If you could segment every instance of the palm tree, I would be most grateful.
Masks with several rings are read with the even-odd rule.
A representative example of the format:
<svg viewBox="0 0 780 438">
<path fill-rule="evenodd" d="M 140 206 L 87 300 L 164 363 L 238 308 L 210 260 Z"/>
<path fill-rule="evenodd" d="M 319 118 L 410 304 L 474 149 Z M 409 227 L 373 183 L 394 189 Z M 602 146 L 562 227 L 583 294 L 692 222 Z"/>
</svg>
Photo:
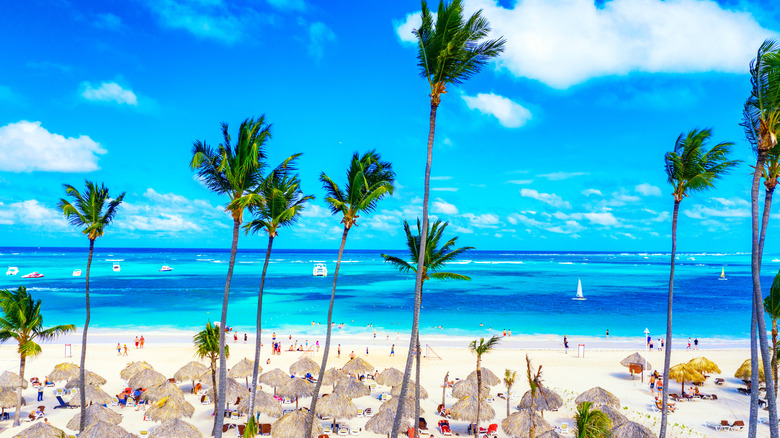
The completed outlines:
<svg viewBox="0 0 780 438">
<path fill-rule="evenodd" d="M 762 297 L 760 279 L 760 273 L 765 233 L 768 223 L 771 204 L 771 193 L 774 187 L 768 179 L 766 185 L 767 190 L 766 198 L 769 202 L 764 204 L 764 213 L 759 224 L 758 199 L 760 181 L 765 171 L 764 165 L 768 157 L 777 146 L 777 136 L 780 129 L 780 46 L 774 40 L 766 40 L 758 49 L 756 57 L 750 64 L 751 84 L 751 93 L 744 106 L 742 126 L 745 130 L 746 138 L 756 153 L 757 158 L 754 169 L 751 190 L 752 241 L 751 266 L 753 285 L 753 300 L 751 324 L 751 381 L 753 385 L 758 385 L 758 351 L 759 345 L 761 353 L 768 385 L 774 386 L 774 379 L 772 375 L 764 314 L 760 309 Z M 770 434 L 772 438 L 778 438 L 778 425 L 776 399 L 774 392 L 770 391 L 767 395 L 770 423 Z M 755 437 L 757 429 L 758 401 L 758 393 L 754 391 L 751 395 L 749 430 L 749 437 Z M 756 345 L 756 335 L 758 335 L 758 345 Z"/>
<path fill-rule="evenodd" d="M 429 82 L 430 92 L 429 132 L 427 142 L 427 156 L 424 183 L 423 212 L 422 220 L 424 232 L 427 232 L 430 177 L 437 110 L 449 84 L 461 84 L 476 74 L 493 58 L 497 57 L 503 50 L 505 41 L 502 37 L 495 39 L 486 39 L 490 31 L 489 23 L 478 10 L 465 21 L 463 13 L 463 1 L 453 0 L 448 3 L 440 0 L 434 25 L 434 15 L 428 8 L 427 2 L 422 0 L 421 26 L 413 32 L 418 41 L 418 64 L 421 76 Z M 414 347 L 418 337 L 419 313 L 422 297 L 422 273 L 417 273 L 415 285 L 415 302 L 409 351 L 406 362 L 404 377 L 401 388 L 398 408 L 400 413 L 403 408 L 410 379 Z M 402 421 L 400 416 L 395 419 L 391 436 L 397 436 Z M 425 244 L 427 240 L 424 233 L 420 245 L 419 255 L 425 254 Z M 417 265 L 422 265 L 424 260 L 420 259 Z"/>
<path fill-rule="evenodd" d="M 379 201 L 387 195 L 392 195 L 394 188 L 395 175 L 390 162 L 382 161 L 381 156 L 374 149 L 361 155 L 355 151 L 353 155 L 347 170 L 347 184 L 342 188 L 323 172 L 319 178 L 327 195 L 325 199 L 333 215 L 341 215 L 344 227 L 334 275 L 327 320 L 327 332 L 322 361 L 317 382 L 314 389 L 306 428 L 311 436 L 314 421 L 317 401 L 328 359 L 332 332 L 332 315 L 339 269 L 348 233 L 353 226 L 357 226 L 357 221 L 362 213 L 369 213 L 375 210 Z"/>
<path fill-rule="evenodd" d="M 592 409 L 592 402 L 584 402 L 577 405 L 577 411 L 574 418 L 576 426 L 576 438 L 612 438 L 612 432 L 611 434 L 612 423 L 608 416 L 598 409 Z"/>
<path fill-rule="evenodd" d="M 43 317 L 41 313 L 41 300 L 33 300 L 24 286 L 19 286 L 16 291 L 7 290 L 0 290 L 0 308 L 4 314 L 0 318 L 0 344 L 13 338 L 18 344 L 18 352 L 20 356 L 20 376 L 23 381 L 27 358 L 39 355 L 42 351 L 41 346 L 35 342 L 37 338 L 45 342 L 67 333 L 75 331 L 75 326 L 71 324 L 59 325 L 49 328 L 43 328 Z M 14 426 L 20 426 L 20 415 L 22 386 L 17 389 L 17 403 L 14 418 Z"/>
<path fill-rule="evenodd" d="M 245 226 L 247 233 L 265 231 L 268 235 L 268 242 L 258 295 L 258 302 L 256 326 L 256 339 L 252 386 L 250 390 L 250 407 L 249 412 L 254 412 L 256 390 L 254 388 L 258 380 L 261 344 L 262 322 L 262 308 L 264 284 L 273 244 L 274 239 L 280 229 L 293 225 L 299 218 L 300 213 L 308 201 L 315 198 L 311 196 L 303 196 L 300 187 L 300 181 L 297 175 L 289 176 L 285 169 L 274 170 L 258 189 L 263 201 L 260 208 L 249 208 L 255 218 Z M 293 166 L 294 159 L 288 163 Z"/>
<path fill-rule="evenodd" d="M 682 200 L 691 194 L 712 188 L 715 182 L 740 162 L 728 160 L 728 154 L 733 143 L 723 142 L 712 147 L 709 151 L 705 149 L 711 137 L 711 129 L 699 130 L 693 129 L 686 136 L 682 134 L 678 137 L 673 151 L 665 154 L 665 168 L 669 184 L 673 187 L 673 194 L 674 202 L 672 224 L 672 245 L 670 274 L 668 290 L 666 344 L 664 366 L 664 381 L 662 409 L 662 417 L 659 438 L 665 437 L 667 423 L 668 379 L 672 347 L 672 328 L 673 286 L 676 251 L 676 232 L 679 207 Z"/>
<path fill-rule="evenodd" d="M 778 386 L 777 376 L 778 370 L 777 363 L 778 321 L 780 318 L 780 270 L 776 275 L 770 290 L 770 294 L 764 299 L 764 310 L 770 317 L 772 321 L 772 368 L 774 383 L 774 388 L 775 394 L 777 394 Z"/>
<path fill-rule="evenodd" d="M 517 371 L 506 369 L 505 371 L 505 375 L 503 380 L 506 388 L 506 412 L 507 418 L 510 414 L 510 393 L 516 381 L 517 375 Z"/>
<path fill-rule="evenodd" d="M 529 409 L 530 415 L 533 418 L 535 410 L 535 404 L 536 396 L 542 385 L 542 366 L 540 365 L 535 373 L 532 370 L 532 364 L 529 356 L 526 353 L 526 360 L 527 370 L 526 376 L 530 388 L 531 400 Z M 529 438 L 535 438 L 535 422 L 532 420 L 529 425 Z"/>
<path fill-rule="evenodd" d="M 65 184 L 64 186 L 67 197 L 71 198 L 72 203 L 63 198 L 58 202 L 58 207 L 71 225 L 82 230 L 89 240 L 89 249 L 86 273 L 86 284 L 85 301 L 86 315 L 82 339 L 82 345 L 80 359 L 80 401 L 81 419 L 78 432 L 82 433 L 86 426 L 85 421 L 86 398 L 85 391 L 85 365 L 88 330 L 91 316 L 90 301 L 90 272 L 95 240 L 104 235 L 106 227 L 112 223 L 125 196 L 124 192 L 114 199 L 110 197 L 108 188 L 102 184 L 98 185 L 86 180 L 86 190 L 82 194 L 73 186 Z"/>
<path fill-rule="evenodd" d="M 216 363 L 222 357 L 220 343 L 220 329 L 208 321 L 204 329 L 196 334 L 193 339 L 196 350 L 195 356 L 202 359 L 209 359 L 212 378 L 212 388 L 217 388 L 216 373 L 217 366 Z M 229 347 L 224 344 L 224 357 L 229 357 Z M 217 400 L 215 398 L 213 401 L 215 416 L 218 408 Z M 218 392 L 215 389 L 214 394 Z"/>
<path fill-rule="evenodd" d="M 482 372 L 481 365 L 482 356 L 492 351 L 498 343 L 500 339 L 498 336 L 493 336 L 486 341 L 482 338 L 472 341 L 469 345 L 469 350 L 477 355 L 476 366 L 477 388 L 477 406 L 476 427 L 474 431 L 474 436 L 478 437 L 481 409 L 482 398 L 481 396 L 482 386 L 482 380 L 481 376 Z"/>
</svg>

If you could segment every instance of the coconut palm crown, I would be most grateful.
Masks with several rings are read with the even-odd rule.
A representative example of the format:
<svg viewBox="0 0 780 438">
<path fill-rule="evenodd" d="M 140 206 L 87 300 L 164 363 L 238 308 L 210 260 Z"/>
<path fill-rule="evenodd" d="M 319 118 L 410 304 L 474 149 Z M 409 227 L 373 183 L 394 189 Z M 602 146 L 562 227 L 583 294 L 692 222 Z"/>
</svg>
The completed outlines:
<svg viewBox="0 0 780 438">
<path fill-rule="evenodd" d="M 728 173 L 730 169 L 739 164 L 739 160 L 729 160 L 728 156 L 734 143 L 730 142 L 720 142 L 707 151 L 706 147 L 712 135 L 711 129 L 698 130 L 694 129 L 686 135 L 680 134 L 672 151 L 665 154 L 665 168 L 668 182 L 673 188 L 673 194 L 675 201 L 681 201 L 691 193 L 707 190 L 713 187 L 715 181 Z"/>
</svg>

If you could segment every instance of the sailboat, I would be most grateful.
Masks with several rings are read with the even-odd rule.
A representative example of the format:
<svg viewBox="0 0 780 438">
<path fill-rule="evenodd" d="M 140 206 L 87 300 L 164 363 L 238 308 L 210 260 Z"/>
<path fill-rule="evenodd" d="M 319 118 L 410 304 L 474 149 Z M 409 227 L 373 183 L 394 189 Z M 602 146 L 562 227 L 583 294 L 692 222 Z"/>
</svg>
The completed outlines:
<svg viewBox="0 0 780 438">
<path fill-rule="evenodd" d="M 722 271 L 720 277 L 719 276 L 718 280 L 723 280 L 723 281 L 727 280 L 726 276 L 725 275 L 725 269 L 726 268 L 722 267 Z"/>
<path fill-rule="evenodd" d="M 586 299 L 583 295 L 581 281 L 578 277 L 577 295 L 573 298 L 571 299 L 576 300 L 580 300 L 578 301 L 586 300 Z"/>
</svg>

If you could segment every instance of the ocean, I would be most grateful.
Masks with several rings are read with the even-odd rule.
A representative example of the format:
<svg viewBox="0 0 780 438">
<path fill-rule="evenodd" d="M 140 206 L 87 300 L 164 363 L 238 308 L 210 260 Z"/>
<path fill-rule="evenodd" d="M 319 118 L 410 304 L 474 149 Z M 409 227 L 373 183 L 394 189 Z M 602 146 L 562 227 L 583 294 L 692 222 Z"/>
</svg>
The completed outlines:
<svg viewBox="0 0 780 438">
<path fill-rule="evenodd" d="M 428 281 L 425 285 L 420 327 L 423 333 L 465 335 L 491 330 L 510 330 L 515 334 L 545 334 L 593 336 L 640 336 L 646 327 L 659 338 L 665 332 L 669 255 L 662 253 L 549 252 L 473 251 L 447 269 L 471 277 L 471 281 Z M 209 249 L 110 249 L 97 247 L 93 258 L 91 282 L 92 328 L 193 329 L 219 319 L 229 251 Z M 680 253 L 676 264 L 674 324 L 674 337 L 746 339 L 749 334 L 751 280 L 749 254 Z M 410 330 L 414 276 L 398 272 L 382 261 L 380 250 L 345 251 L 339 277 L 333 321 L 352 331 L 404 332 Z M 263 317 L 266 328 L 284 330 L 325 323 L 337 252 L 320 250 L 273 250 L 266 281 Z M 0 265 L 19 267 L 18 276 L 0 276 L 0 289 L 25 285 L 35 298 L 42 299 L 45 325 L 68 323 L 83 325 L 87 248 L 0 248 Z M 241 331 L 254 331 L 257 295 L 264 256 L 264 250 L 239 250 L 231 290 L 227 324 Z M 779 259 L 766 255 L 761 278 L 767 292 L 780 264 Z M 329 277 L 312 277 L 312 268 L 318 262 L 327 263 Z M 586 301 L 572 301 L 580 278 Z M 35 271 L 46 275 L 41 279 L 21 279 L 22 275 Z M 169 272 L 158 271 L 164 263 L 174 268 Z M 74 269 L 83 269 L 82 277 L 72 277 Z M 724 268 L 728 281 L 717 279 Z M 404 251 L 387 251 L 403 258 Z M 114 262 L 120 265 L 119 273 L 112 270 Z"/>
</svg>

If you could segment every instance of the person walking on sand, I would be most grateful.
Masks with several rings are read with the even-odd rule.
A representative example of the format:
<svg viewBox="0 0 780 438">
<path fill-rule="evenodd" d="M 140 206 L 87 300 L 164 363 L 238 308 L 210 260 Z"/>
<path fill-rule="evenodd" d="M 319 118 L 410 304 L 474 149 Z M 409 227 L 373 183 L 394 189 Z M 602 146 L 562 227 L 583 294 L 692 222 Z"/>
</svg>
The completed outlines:
<svg viewBox="0 0 780 438">
<path fill-rule="evenodd" d="M 319 352 L 320 346 L 318 339 L 316 342 L 316 348 L 317 352 Z"/>
<path fill-rule="evenodd" d="M 341 349 L 340 344 L 338 344 L 337 353 L 337 358 L 340 358 L 341 353 Z"/>
<path fill-rule="evenodd" d="M 568 347 L 569 349 L 567 337 L 565 334 L 563 340 L 565 351 L 565 353 L 568 354 Z"/>
<path fill-rule="evenodd" d="M 135 340 L 135 348 L 138 349 L 139 347 L 139 343 L 140 341 L 138 336 L 136 336 L 134 342 Z"/>
<path fill-rule="evenodd" d="M 698 342 L 699 344 L 698 338 L 695 338 L 694 341 L 694 350 L 698 350 Z"/>
<path fill-rule="evenodd" d="M 689 337 L 688 339 L 687 348 L 685 349 L 690 350 L 691 350 L 691 338 Z"/>
<path fill-rule="evenodd" d="M 350 360 L 354 359 L 355 357 L 355 355 L 354 351 L 351 351 L 350 355 L 349 356 Z"/>
<path fill-rule="evenodd" d="M 140 340 L 140 348 L 143 349 L 144 347 L 145 340 L 143 335 L 141 335 Z"/>
<path fill-rule="evenodd" d="M 394 344 L 392 344 L 390 353 L 390 357 L 393 357 L 394 355 Z"/>
<path fill-rule="evenodd" d="M 121 356 L 121 345 L 122 344 L 118 343 L 116 348 L 117 350 L 117 355 L 120 356 Z"/>
<path fill-rule="evenodd" d="M 236 331 L 234 334 L 234 344 L 237 343 L 238 339 L 238 335 Z"/>
<path fill-rule="evenodd" d="M 123 356 L 128 356 L 128 348 L 126 344 L 124 344 L 124 352 Z"/>
</svg>

